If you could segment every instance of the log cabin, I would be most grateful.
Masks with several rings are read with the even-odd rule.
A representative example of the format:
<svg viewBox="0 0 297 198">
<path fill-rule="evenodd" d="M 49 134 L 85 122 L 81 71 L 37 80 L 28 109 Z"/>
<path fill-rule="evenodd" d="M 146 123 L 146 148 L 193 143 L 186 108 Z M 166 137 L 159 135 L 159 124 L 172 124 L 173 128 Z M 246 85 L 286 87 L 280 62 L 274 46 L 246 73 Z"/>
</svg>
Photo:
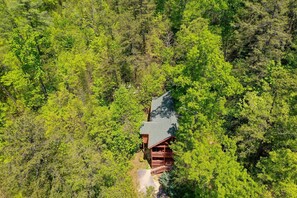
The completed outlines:
<svg viewBox="0 0 297 198">
<path fill-rule="evenodd" d="M 157 174 L 166 171 L 170 170 L 173 164 L 173 153 L 170 147 L 170 145 L 175 138 L 175 133 L 178 127 L 177 116 L 174 110 L 174 104 L 170 92 L 166 92 L 166 93 L 159 97 L 152 100 L 147 122 L 144 122 L 140 129 L 140 133 L 142 138 L 142 146 L 144 153 L 145 157 L 149 162 L 152 169 L 151 172 L 153 174 Z"/>
</svg>

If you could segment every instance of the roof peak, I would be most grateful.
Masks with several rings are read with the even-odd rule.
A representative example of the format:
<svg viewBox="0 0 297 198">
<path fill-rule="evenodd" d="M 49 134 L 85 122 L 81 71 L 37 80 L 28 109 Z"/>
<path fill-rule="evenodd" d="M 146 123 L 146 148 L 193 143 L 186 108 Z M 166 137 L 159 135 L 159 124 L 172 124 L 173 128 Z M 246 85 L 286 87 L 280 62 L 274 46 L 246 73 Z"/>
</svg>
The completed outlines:
<svg viewBox="0 0 297 198">
<path fill-rule="evenodd" d="M 170 94 L 170 91 L 167 91 L 161 96 L 152 100 L 151 106 L 150 117 L 149 121 L 144 123 L 140 130 L 141 135 L 142 134 L 148 134 L 149 136 L 149 140 L 148 147 L 149 147 L 156 144 L 156 143 L 168 138 L 169 137 L 174 136 L 176 130 L 178 126 L 176 112 L 175 114 L 174 108 L 174 104 L 173 99 Z"/>
</svg>

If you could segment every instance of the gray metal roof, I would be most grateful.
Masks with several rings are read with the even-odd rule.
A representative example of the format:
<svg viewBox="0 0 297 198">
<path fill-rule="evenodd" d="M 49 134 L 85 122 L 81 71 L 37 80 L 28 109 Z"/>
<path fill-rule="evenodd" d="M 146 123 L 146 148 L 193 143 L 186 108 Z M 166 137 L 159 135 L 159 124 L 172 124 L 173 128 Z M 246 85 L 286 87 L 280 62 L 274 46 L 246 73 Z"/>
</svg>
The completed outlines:
<svg viewBox="0 0 297 198">
<path fill-rule="evenodd" d="M 150 148 L 154 146 L 163 140 L 175 135 L 175 132 L 178 126 L 177 118 L 176 114 L 174 110 L 174 105 L 171 95 L 170 97 L 170 92 L 166 92 L 166 93 L 159 97 L 160 98 L 155 98 L 152 100 L 150 116 L 150 121 L 148 122 L 144 122 L 140 130 L 141 135 L 142 134 L 147 134 L 149 135 L 148 142 L 148 148 Z"/>
</svg>

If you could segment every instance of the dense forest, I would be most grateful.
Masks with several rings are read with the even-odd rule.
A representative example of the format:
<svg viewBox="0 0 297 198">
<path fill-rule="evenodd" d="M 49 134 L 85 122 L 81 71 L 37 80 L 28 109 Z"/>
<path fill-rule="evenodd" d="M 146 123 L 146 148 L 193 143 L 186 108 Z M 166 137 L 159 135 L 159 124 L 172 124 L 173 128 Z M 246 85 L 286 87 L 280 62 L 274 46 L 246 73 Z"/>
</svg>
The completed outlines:
<svg viewBox="0 0 297 198">
<path fill-rule="evenodd" d="M 174 98 L 179 118 L 179 129 L 173 146 L 175 164 L 172 172 L 162 175 L 162 184 L 169 197 L 297 197 L 297 0 L 79 0 L 0 0 L 0 197 L 137 197 L 137 190 L 133 189 L 132 180 L 128 173 L 131 167 L 130 158 L 139 150 L 140 140 L 139 129 L 146 116 L 152 98 L 170 90 Z"/>
</svg>

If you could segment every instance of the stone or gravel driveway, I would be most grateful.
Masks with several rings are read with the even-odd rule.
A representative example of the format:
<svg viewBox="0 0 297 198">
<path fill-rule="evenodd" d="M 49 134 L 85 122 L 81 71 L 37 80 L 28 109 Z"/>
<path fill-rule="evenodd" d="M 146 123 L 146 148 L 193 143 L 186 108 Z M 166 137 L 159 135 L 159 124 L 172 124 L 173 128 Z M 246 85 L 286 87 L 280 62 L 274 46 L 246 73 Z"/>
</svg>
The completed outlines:
<svg viewBox="0 0 297 198">
<path fill-rule="evenodd" d="M 139 192 L 147 193 L 146 192 L 147 188 L 151 187 L 150 186 L 154 187 L 155 191 L 156 190 L 158 189 L 154 181 L 152 176 L 151 175 L 150 171 L 152 170 L 149 169 L 140 169 L 142 170 L 138 170 L 137 172 L 139 184 Z"/>
</svg>

